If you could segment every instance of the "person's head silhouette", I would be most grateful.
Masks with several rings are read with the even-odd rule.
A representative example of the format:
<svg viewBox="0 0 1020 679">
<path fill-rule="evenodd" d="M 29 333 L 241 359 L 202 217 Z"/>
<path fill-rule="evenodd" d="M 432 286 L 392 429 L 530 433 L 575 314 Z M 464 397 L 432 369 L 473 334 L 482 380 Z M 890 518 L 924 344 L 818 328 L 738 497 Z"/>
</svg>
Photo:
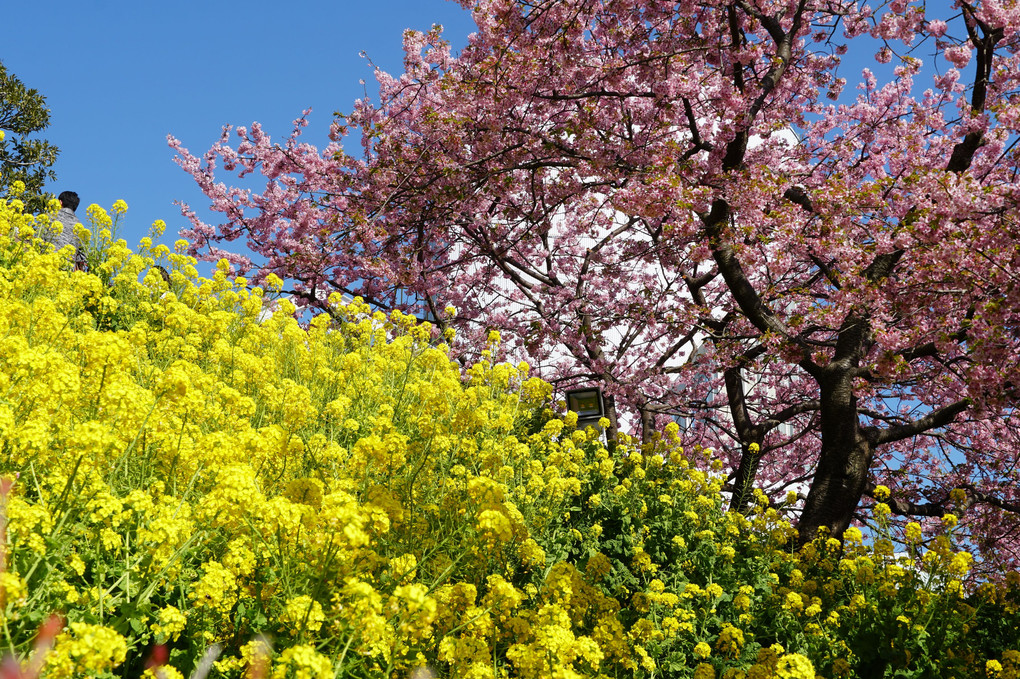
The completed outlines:
<svg viewBox="0 0 1020 679">
<path fill-rule="evenodd" d="M 77 193 L 72 191 L 64 191 L 59 194 L 58 199 L 63 207 L 75 212 L 80 202 L 80 199 Z"/>
</svg>

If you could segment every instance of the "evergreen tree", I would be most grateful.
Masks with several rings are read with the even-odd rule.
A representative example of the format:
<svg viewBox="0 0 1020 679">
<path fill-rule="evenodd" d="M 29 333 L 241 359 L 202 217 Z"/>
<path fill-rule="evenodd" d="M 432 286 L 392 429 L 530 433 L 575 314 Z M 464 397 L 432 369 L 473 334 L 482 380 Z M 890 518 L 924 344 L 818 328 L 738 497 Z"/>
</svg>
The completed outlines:
<svg viewBox="0 0 1020 679">
<path fill-rule="evenodd" d="M 6 196 L 12 183 L 20 180 L 25 184 L 26 190 L 22 197 L 30 210 L 37 212 L 44 209 L 46 200 L 52 196 L 44 191 L 45 182 L 55 179 L 55 174 L 51 168 L 59 152 L 58 148 L 46 140 L 29 137 L 48 127 L 50 112 L 44 97 L 35 89 L 28 88 L 0 62 L 0 129 L 4 134 L 0 142 L 0 196 Z"/>
</svg>

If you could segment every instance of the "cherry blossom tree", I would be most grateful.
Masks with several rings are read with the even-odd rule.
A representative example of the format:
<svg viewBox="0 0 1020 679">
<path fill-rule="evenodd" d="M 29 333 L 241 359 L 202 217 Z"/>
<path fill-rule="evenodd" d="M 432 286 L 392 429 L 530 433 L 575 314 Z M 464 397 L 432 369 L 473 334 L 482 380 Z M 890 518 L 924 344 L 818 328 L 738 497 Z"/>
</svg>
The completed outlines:
<svg viewBox="0 0 1020 679">
<path fill-rule="evenodd" d="M 729 468 L 735 510 L 760 486 L 777 502 L 789 488 L 806 488 L 799 524 L 803 541 L 825 528 L 838 537 L 856 519 L 867 520 L 876 484 L 889 486 L 893 513 L 930 520 L 965 508 L 963 528 L 993 568 L 1020 560 L 1020 429 L 1013 415 L 1020 378 L 1020 155 L 1015 147 L 1020 126 L 1020 7 L 998 1 L 938 6 L 895 0 L 876 9 L 852 0 L 736 0 L 725 2 L 626 0 L 481 0 L 471 4 L 478 30 L 458 55 L 442 39 L 440 30 L 406 33 L 404 73 L 378 73 L 379 101 L 363 100 L 334 121 L 324 150 L 302 142 L 303 117 L 288 140 L 275 142 L 257 125 L 231 130 L 201 159 L 171 139 L 181 165 L 196 178 L 224 222 L 208 226 L 189 211 L 195 252 L 294 281 L 293 292 L 314 304 L 336 289 L 383 307 L 415 308 L 469 336 L 499 328 L 509 354 L 529 357 L 544 377 L 563 383 L 598 381 L 624 410 L 638 413 L 646 436 L 666 418 L 683 418 L 688 442 L 714 446 Z M 267 180 L 261 192 L 215 183 L 217 165 L 244 178 L 259 172 Z M 869 64 L 851 75 L 847 53 Z M 360 137 L 362 153 L 348 153 L 342 143 Z"/>
</svg>

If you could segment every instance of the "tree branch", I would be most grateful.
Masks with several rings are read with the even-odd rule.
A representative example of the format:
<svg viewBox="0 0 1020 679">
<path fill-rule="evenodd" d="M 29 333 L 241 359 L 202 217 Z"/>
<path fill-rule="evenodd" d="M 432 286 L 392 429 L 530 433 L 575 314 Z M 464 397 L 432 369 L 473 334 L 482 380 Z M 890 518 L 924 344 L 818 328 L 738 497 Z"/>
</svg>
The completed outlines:
<svg viewBox="0 0 1020 679">
<path fill-rule="evenodd" d="M 879 429 L 875 435 L 875 445 L 898 441 L 918 435 L 930 430 L 947 425 L 953 421 L 957 415 L 967 410 L 971 404 L 970 398 L 960 400 L 931 412 L 926 416 L 901 425 Z"/>
</svg>

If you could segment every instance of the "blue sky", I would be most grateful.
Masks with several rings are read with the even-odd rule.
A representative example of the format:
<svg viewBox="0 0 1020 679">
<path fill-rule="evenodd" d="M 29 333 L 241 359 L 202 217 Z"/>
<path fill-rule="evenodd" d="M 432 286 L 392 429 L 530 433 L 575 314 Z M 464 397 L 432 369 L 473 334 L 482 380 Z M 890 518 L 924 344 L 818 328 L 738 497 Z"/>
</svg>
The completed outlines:
<svg viewBox="0 0 1020 679">
<path fill-rule="evenodd" d="M 3 12 L 4 37 L 0 45 L 0 59 L 10 71 L 46 97 L 52 120 L 43 136 L 61 149 L 51 191 L 77 190 L 83 202 L 78 217 L 91 202 L 107 208 L 120 198 L 130 205 L 120 233 L 133 248 L 157 218 L 169 224 L 163 241 L 171 243 L 185 223 L 173 201 L 183 200 L 200 209 L 207 203 L 190 177 L 174 164 L 165 136 L 173 133 L 192 153 L 201 154 L 219 138 L 223 124 L 246 125 L 258 120 L 273 137 L 285 137 L 304 108 L 314 109 L 304 139 L 323 145 L 334 110 L 349 111 L 356 98 L 377 93 L 371 65 L 359 55 L 363 49 L 374 64 L 394 74 L 402 71 L 402 34 L 405 28 L 424 30 L 441 23 L 456 49 L 463 45 L 474 26 L 469 13 L 453 2 L 442 0 L 307 1 L 290 3 L 261 0 L 242 2 L 201 1 L 155 2 L 91 0 L 8 3 Z"/>
</svg>

